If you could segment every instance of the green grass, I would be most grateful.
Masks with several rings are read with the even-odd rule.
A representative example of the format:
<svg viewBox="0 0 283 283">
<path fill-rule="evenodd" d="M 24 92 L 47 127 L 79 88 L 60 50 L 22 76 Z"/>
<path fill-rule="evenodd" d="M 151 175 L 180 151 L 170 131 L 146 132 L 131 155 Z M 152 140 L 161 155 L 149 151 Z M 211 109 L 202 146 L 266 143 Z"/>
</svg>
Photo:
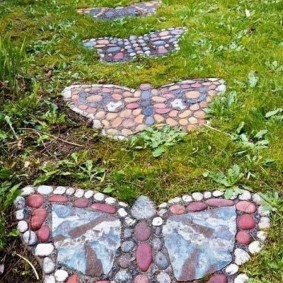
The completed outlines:
<svg viewBox="0 0 283 283">
<path fill-rule="evenodd" d="M 203 176 L 205 172 L 224 172 L 237 163 L 244 175 L 237 184 L 249 186 L 256 192 L 277 192 L 282 200 L 283 170 L 283 123 L 280 113 L 270 118 L 265 118 L 266 112 L 282 108 L 283 90 L 282 13 L 283 1 L 273 0 L 250 1 L 222 0 L 203 1 L 197 0 L 164 0 L 163 5 L 155 15 L 139 19 L 126 19 L 112 23 L 95 20 L 90 17 L 77 14 L 75 9 L 93 6 L 113 6 L 131 3 L 135 1 L 98 1 L 60 0 L 54 1 L 10 0 L 0 4 L 0 37 L 10 36 L 13 46 L 19 49 L 25 42 L 27 68 L 25 77 L 31 78 L 29 83 L 22 88 L 21 95 L 13 95 L 13 89 L 0 89 L 0 172 L 11 172 L 0 175 L 2 191 L 0 205 L 7 201 L 7 186 L 21 185 L 43 182 L 47 175 L 49 184 L 77 186 L 109 191 L 119 199 L 131 202 L 139 195 L 146 194 L 158 203 L 188 192 L 208 190 L 220 186 L 211 179 Z M 64 104 L 60 94 L 64 87 L 73 83 L 95 83 L 102 81 L 137 88 L 141 83 L 150 82 L 156 87 L 186 78 L 219 77 L 225 80 L 228 88 L 226 96 L 215 101 L 209 112 L 211 125 L 186 136 L 183 141 L 169 148 L 158 158 L 153 158 L 151 149 L 137 150 L 128 143 L 115 141 L 100 137 L 95 131 L 87 126 L 87 121 L 71 112 Z M 111 65 L 98 62 L 95 52 L 84 49 L 81 43 L 83 39 L 106 36 L 126 37 L 132 34 L 141 35 L 148 32 L 174 26 L 183 26 L 189 29 L 180 43 L 181 50 L 165 58 L 139 59 L 132 62 Z M 252 279 L 254 283 L 282 282 L 282 201 L 276 203 L 277 212 L 272 217 L 273 227 L 263 252 L 242 268 Z M 11 269 L 4 279 L 11 278 L 16 282 L 34 282 L 30 269 L 21 262 L 21 266 Z M 239 139 L 234 139 L 238 127 L 244 121 L 244 126 L 241 133 L 246 135 L 256 145 L 247 148 Z M 265 137 L 269 142 L 266 148 L 258 148 L 254 135 L 261 130 L 267 130 Z M 95 174 L 97 168 L 105 168 L 105 177 L 90 179 L 91 172 Z M 13 228 L 11 215 L 5 211 L 7 232 Z M 3 253 L 8 254 L 14 246 L 14 240 L 10 237 Z M 254 86 L 250 79 L 252 73 L 258 80 Z M 75 161 L 71 155 L 76 152 L 80 158 Z M 90 161 L 92 165 L 92 170 L 85 170 Z M 66 171 L 70 173 L 69 177 L 62 175 Z"/>
</svg>

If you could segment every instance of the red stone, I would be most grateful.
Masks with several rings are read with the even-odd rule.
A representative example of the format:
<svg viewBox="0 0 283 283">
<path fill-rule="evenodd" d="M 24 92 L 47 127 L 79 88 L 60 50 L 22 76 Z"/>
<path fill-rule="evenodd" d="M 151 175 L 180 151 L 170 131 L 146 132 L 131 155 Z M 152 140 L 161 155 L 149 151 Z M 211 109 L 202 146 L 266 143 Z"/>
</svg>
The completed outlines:
<svg viewBox="0 0 283 283">
<path fill-rule="evenodd" d="M 30 224 L 31 228 L 33 231 L 37 230 L 41 227 L 45 220 L 47 216 L 47 210 L 42 208 L 41 208 L 34 210 L 32 214 Z"/>
<path fill-rule="evenodd" d="M 33 208 L 39 208 L 44 202 L 44 197 L 41 195 L 37 194 L 33 194 L 28 197 L 26 203 L 27 201 L 27 205 Z"/>
<path fill-rule="evenodd" d="M 139 108 L 139 104 L 137 103 L 131 103 L 127 105 L 126 108 L 131 109 L 131 110 Z"/>
<path fill-rule="evenodd" d="M 170 112 L 171 110 L 172 109 L 164 108 L 157 108 L 159 109 L 155 109 L 155 112 L 158 114 L 165 114 Z"/>
<path fill-rule="evenodd" d="M 84 208 L 88 207 L 90 203 L 89 199 L 83 198 L 79 198 L 75 200 L 73 204 L 74 207 L 83 208 Z"/>
<path fill-rule="evenodd" d="M 192 202 L 187 205 L 187 210 L 190 212 L 195 212 L 204 210 L 208 207 L 207 206 L 205 203 L 201 202 Z"/>
<path fill-rule="evenodd" d="M 67 202 L 68 200 L 69 199 L 65 196 L 61 195 L 51 195 L 50 197 L 49 195 L 48 201 L 51 202 Z"/>
<path fill-rule="evenodd" d="M 247 214 L 244 214 L 240 216 L 237 219 L 237 224 L 240 229 L 246 230 L 253 229 L 256 225 L 256 223 L 254 219 L 251 215 Z"/>
<path fill-rule="evenodd" d="M 96 281 L 96 283 L 109 283 L 111 282 L 107 280 L 104 280 L 100 281 Z M 68 283 L 68 282 L 67 281 L 67 283 Z"/>
<path fill-rule="evenodd" d="M 96 210 L 104 212 L 111 214 L 115 214 L 117 210 L 118 209 L 114 206 L 106 204 L 98 203 L 94 204 L 90 207 L 94 210 Z"/>
<path fill-rule="evenodd" d="M 145 221 L 138 223 L 135 227 L 134 233 L 135 237 L 138 241 L 144 241 L 148 240 L 151 234 L 151 229 Z"/>
<path fill-rule="evenodd" d="M 251 238 L 248 232 L 244 231 L 239 231 L 236 236 L 236 239 L 239 244 L 248 245 L 250 243 L 251 239 Z"/>
<path fill-rule="evenodd" d="M 197 82 L 197 83 L 192 84 L 191 87 L 196 88 L 202 87 L 201 86 L 201 84 Z"/>
<path fill-rule="evenodd" d="M 138 245 L 136 252 L 136 256 L 137 264 L 139 268 L 142 272 L 146 272 L 151 264 L 152 262 L 152 246 L 147 243 L 142 243 Z"/>
<path fill-rule="evenodd" d="M 221 198 L 210 198 L 212 199 L 208 199 L 206 202 L 207 205 L 215 207 L 225 207 L 234 205 L 234 202 L 231 200 L 229 200 Z"/>
<path fill-rule="evenodd" d="M 117 53 L 116 55 L 114 55 L 113 59 L 116 60 L 120 60 L 124 58 L 124 54 L 121 52 Z"/>
<path fill-rule="evenodd" d="M 134 282 L 135 283 L 150 283 L 149 279 L 147 275 L 139 275 L 135 277 Z"/>
<path fill-rule="evenodd" d="M 70 276 L 67 281 L 67 283 L 79 283 L 79 279 L 77 274 L 73 274 L 75 275 Z"/>
<path fill-rule="evenodd" d="M 227 283 L 228 281 L 225 275 L 221 274 L 214 274 L 209 280 L 207 283 Z"/>
<path fill-rule="evenodd" d="M 37 234 L 39 241 L 43 243 L 48 241 L 50 236 L 50 230 L 49 226 L 45 225 L 43 225 L 37 232 Z"/>
<path fill-rule="evenodd" d="M 247 201 L 239 201 L 236 205 L 236 209 L 245 213 L 254 213 L 256 211 L 256 207 L 254 203 Z"/>
<path fill-rule="evenodd" d="M 184 212 L 186 211 L 184 206 L 177 204 L 174 205 L 170 207 L 170 211 L 174 214 L 179 215 L 186 213 Z"/>
</svg>

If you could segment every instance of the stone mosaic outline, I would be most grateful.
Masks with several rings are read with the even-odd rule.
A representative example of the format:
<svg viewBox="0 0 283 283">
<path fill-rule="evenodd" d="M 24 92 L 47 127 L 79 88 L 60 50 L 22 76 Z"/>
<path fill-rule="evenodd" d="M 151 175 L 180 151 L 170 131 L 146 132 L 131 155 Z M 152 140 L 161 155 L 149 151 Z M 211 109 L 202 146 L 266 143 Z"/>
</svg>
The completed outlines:
<svg viewBox="0 0 283 283">
<path fill-rule="evenodd" d="M 88 8 L 80 9 L 76 10 L 81 14 L 84 14 L 89 15 L 95 18 L 105 20 L 114 20 L 121 19 L 125 17 L 142 17 L 151 15 L 155 13 L 157 9 L 161 4 L 161 1 L 152 1 L 148 2 L 144 2 L 136 3 L 130 5 L 126 7 L 122 7 L 110 8 L 105 7 L 99 8 Z"/>
<path fill-rule="evenodd" d="M 164 248 L 162 232 L 169 219 L 189 215 L 198 217 L 203 213 L 214 215 L 215 211 L 226 208 L 234 210 L 237 215 L 237 232 L 233 252 L 233 258 L 230 264 L 210 275 L 207 283 L 244 283 L 248 281 L 248 275 L 239 272 L 239 267 L 251 259 L 252 255 L 259 253 L 267 236 L 266 229 L 270 228 L 270 213 L 264 210 L 261 204 L 261 198 L 259 194 L 245 190 L 239 195 L 232 196 L 229 200 L 223 198 L 223 192 L 219 190 L 193 193 L 174 198 L 165 203 L 160 204 L 157 210 L 153 203 L 145 196 L 140 196 L 131 208 L 127 204 L 98 192 L 59 186 L 55 187 L 42 185 L 38 187 L 28 186 L 22 189 L 21 195 L 16 199 L 15 204 L 17 210 L 15 214 L 22 240 L 37 258 L 43 269 L 44 283 L 66 282 L 71 283 L 87 282 L 94 283 L 114 283 L 131 282 L 140 283 L 144 282 L 173 283 L 180 282 L 175 279 L 173 270 L 168 255 L 168 249 Z M 51 227 L 51 209 L 52 205 L 72 206 L 90 213 L 97 210 L 106 217 L 115 217 L 121 221 L 122 229 L 121 246 L 117 252 L 113 268 L 108 276 L 103 275 L 99 278 L 86 277 L 62 264 L 56 262 L 57 252 L 53 243 Z M 65 209 L 59 211 L 64 216 Z M 194 283 L 200 282 L 194 279 Z"/>
<path fill-rule="evenodd" d="M 142 131 L 147 127 L 159 124 L 166 124 L 173 127 L 179 127 L 184 131 L 190 131 L 205 124 L 205 112 L 209 103 L 214 96 L 224 93 L 226 89 L 224 80 L 213 78 L 203 79 L 187 80 L 163 86 L 157 89 L 149 84 L 142 84 L 137 90 L 115 85 L 72 85 L 64 89 L 62 94 L 69 107 L 74 111 L 92 120 L 94 128 L 101 129 L 103 135 L 122 139 Z"/>
<path fill-rule="evenodd" d="M 164 29 L 140 36 L 131 35 L 129 38 L 125 38 L 105 37 L 89 39 L 83 41 L 84 46 L 89 49 L 96 49 L 101 61 L 104 62 L 113 63 L 130 61 L 139 56 L 156 57 L 165 56 L 174 51 L 180 50 L 178 42 L 187 30 L 186 28 L 182 27 L 172 28 Z"/>
</svg>

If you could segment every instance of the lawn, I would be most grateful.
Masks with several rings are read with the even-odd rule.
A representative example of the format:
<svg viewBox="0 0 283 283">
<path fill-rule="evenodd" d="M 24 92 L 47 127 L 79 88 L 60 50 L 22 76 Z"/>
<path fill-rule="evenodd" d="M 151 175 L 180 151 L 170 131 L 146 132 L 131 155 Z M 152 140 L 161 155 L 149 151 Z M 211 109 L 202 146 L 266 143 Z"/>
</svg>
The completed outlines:
<svg viewBox="0 0 283 283">
<path fill-rule="evenodd" d="M 42 184 L 74 186 L 99 190 L 131 203 L 142 194 L 149 196 L 157 204 L 188 192 L 211 190 L 217 188 L 232 190 L 242 186 L 249 187 L 252 191 L 262 193 L 272 206 L 272 227 L 264 250 L 241 269 L 250 276 L 252 283 L 278 283 L 283 281 L 282 221 L 283 167 L 283 42 L 282 19 L 283 2 L 278 0 L 217 0 L 163 0 L 163 4 L 154 15 L 141 18 L 127 18 L 113 22 L 101 21 L 77 13 L 76 9 L 95 6 L 109 6 L 126 5 L 135 1 L 61 0 L 42 1 L 30 0 L 9 0 L 0 3 L 0 263 L 5 263 L 5 271 L 0 282 L 37 282 L 29 265 L 20 256 L 27 258 L 39 269 L 33 257 L 19 243 L 11 205 L 20 187 L 30 184 Z M 62 90 L 71 84 L 94 83 L 107 83 L 136 88 L 143 83 L 150 83 L 156 87 L 186 79 L 208 77 L 223 78 L 228 88 L 224 96 L 214 99 L 207 114 L 211 124 L 178 139 L 173 146 L 165 146 L 165 151 L 160 157 L 154 157 L 151 146 L 158 138 L 159 131 L 153 130 L 152 142 L 144 143 L 142 136 L 138 142 L 118 141 L 103 137 L 89 125 L 89 121 L 72 112 L 64 103 L 61 94 Z M 152 31 L 171 27 L 185 27 L 189 30 L 180 41 L 180 51 L 161 58 L 138 58 L 130 62 L 114 64 L 106 64 L 99 61 L 94 51 L 85 49 L 82 44 L 83 39 L 107 36 L 127 37 L 131 35 L 142 35 Z"/>
</svg>

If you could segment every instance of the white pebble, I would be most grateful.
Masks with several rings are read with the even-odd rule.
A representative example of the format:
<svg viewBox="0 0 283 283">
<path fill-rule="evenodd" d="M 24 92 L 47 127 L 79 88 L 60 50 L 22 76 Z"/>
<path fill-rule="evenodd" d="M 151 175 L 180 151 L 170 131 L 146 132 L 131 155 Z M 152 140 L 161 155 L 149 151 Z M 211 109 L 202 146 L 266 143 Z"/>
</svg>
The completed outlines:
<svg viewBox="0 0 283 283">
<path fill-rule="evenodd" d="M 25 205 L 25 201 L 24 197 L 20 196 L 19 196 L 15 199 L 14 204 L 17 209 L 23 209 Z"/>
<path fill-rule="evenodd" d="M 136 222 L 136 220 L 132 218 L 128 217 L 125 217 L 125 222 L 128 227 L 133 226 Z"/>
<path fill-rule="evenodd" d="M 51 244 L 38 244 L 35 249 L 35 256 L 42 256 L 40 257 L 48 256 L 53 252 L 54 248 L 55 247 Z"/>
<path fill-rule="evenodd" d="M 104 194 L 98 192 L 94 194 L 94 200 L 99 201 L 103 201 L 105 197 Z"/>
<path fill-rule="evenodd" d="M 253 242 L 249 244 L 248 249 L 251 254 L 256 254 L 260 252 L 262 248 L 262 244 L 258 241 L 253 241 Z"/>
<path fill-rule="evenodd" d="M 45 257 L 43 261 L 43 271 L 47 274 L 48 274 L 52 273 L 55 269 L 55 264 L 51 258 L 47 257 Z"/>
<path fill-rule="evenodd" d="M 23 233 L 28 230 L 28 223 L 26 221 L 22 220 L 18 222 L 17 228 L 19 232 Z"/>
<path fill-rule="evenodd" d="M 166 215 L 167 209 L 160 209 L 158 212 L 158 214 L 159 216 L 163 216 L 165 213 Z"/>
<path fill-rule="evenodd" d="M 124 208 L 120 208 L 117 213 L 119 213 L 117 214 L 121 217 L 126 217 L 128 213 L 127 212 Z"/>
<path fill-rule="evenodd" d="M 206 199 L 211 198 L 212 194 L 213 193 L 206 191 L 208 192 L 204 192 L 204 198 Z"/>
<path fill-rule="evenodd" d="M 23 220 L 25 215 L 24 214 L 24 209 L 19 209 L 21 210 L 17 210 L 15 213 L 15 216 L 17 220 Z"/>
<path fill-rule="evenodd" d="M 77 189 L 75 193 L 75 197 L 79 198 L 83 197 L 84 193 L 84 190 L 82 189 Z"/>
<path fill-rule="evenodd" d="M 163 223 L 163 219 L 160 217 L 155 217 L 152 221 L 152 225 L 155 226 L 161 226 Z"/>
<path fill-rule="evenodd" d="M 233 275 L 237 273 L 239 269 L 238 265 L 234 264 L 230 264 L 230 265 L 226 267 L 225 272 L 229 275 Z"/>
<path fill-rule="evenodd" d="M 216 190 L 212 193 L 214 197 L 219 197 L 223 195 L 225 193 L 219 190 Z"/>
<path fill-rule="evenodd" d="M 94 195 L 94 191 L 90 190 L 89 190 L 85 192 L 84 197 L 88 199 L 92 197 Z"/>
<path fill-rule="evenodd" d="M 186 203 L 192 202 L 193 199 L 192 198 L 190 195 L 184 195 L 182 198 L 182 200 Z"/>
<path fill-rule="evenodd" d="M 37 189 L 37 192 L 41 194 L 46 195 L 50 194 L 53 190 L 53 187 L 51 186 L 41 185 L 43 186 L 39 186 Z"/>
<path fill-rule="evenodd" d="M 252 196 L 253 202 L 254 202 L 259 205 L 260 204 L 262 199 L 260 195 L 256 193 Z"/>
<path fill-rule="evenodd" d="M 223 94 L 226 90 L 226 86 L 224 85 L 219 85 L 216 89 L 217 92 L 222 92 Z"/>
<path fill-rule="evenodd" d="M 58 188 L 57 186 L 53 192 L 55 194 L 61 195 L 65 193 L 66 192 L 66 188 L 62 186 L 58 186 Z"/>
<path fill-rule="evenodd" d="M 107 197 L 105 200 L 106 203 L 109 204 L 115 204 L 116 203 L 116 199 L 112 197 Z"/>
<path fill-rule="evenodd" d="M 252 197 L 250 192 L 246 190 L 242 190 L 241 194 L 239 195 L 239 199 L 242 200 L 250 200 L 251 198 Z"/>
<path fill-rule="evenodd" d="M 52 275 L 47 275 L 49 276 L 45 276 L 44 281 L 44 283 L 56 283 L 55 277 Z"/>
<path fill-rule="evenodd" d="M 75 191 L 75 189 L 70 187 L 70 188 L 67 189 L 66 192 L 67 195 L 73 195 Z"/>
<path fill-rule="evenodd" d="M 30 186 L 28 186 L 24 187 L 21 191 L 21 195 L 23 196 L 26 196 L 34 193 L 35 191 L 34 187 Z"/>
<path fill-rule="evenodd" d="M 68 277 L 68 275 L 67 271 L 63 270 L 57 270 L 55 273 L 55 279 L 60 282 L 64 282 Z"/>
<path fill-rule="evenodd" d="M 262 216 L 269 216 L 270 215 L 270 211 L 266 208 L 260 205 L 258 208 L 258 213 Z"/>
<path fill-rule="evenodd" d="M 194 192 L 196 193 L 192 193 L 192 195 L 193 199 L 197 201 L 201 201 L 203 198 L 203 194 L 199 192 Z"/>
<path fill-rule="evenodd" d="M 249 277 L 245 274 L 240 274 L 234 279 L 234 283 L 247 283 L 249 279 Z"/>
<path fill-rule="evenodd" d="M 157 278 L 157 282 L 160 283 L 171 283 L 171 279 L 169 275 L 165 272 L 162 272 L 158 274 L 156 280 Z"/>
<path fill-rule="evenodd" d="M 177 198 L 174 198 L 168 201 L 170 202 L 167 203 L 174 204 L 179 203 L 181 200 L 181 198 L 179 197 L 175 197 Z"/>
<path fill-rule="evenodd" d="M 159 208 L 167 208 L 167 203 L 163 203 L 159 205 Z"/>
<path fill-rule="evenodd" d="M 26 231 L 23 235 L 23 241 L 28 245 L 33 245 L 37 243 L 37 237 L 35 233 L 36 232 L 30 231 Z"/>
<path fill-rule="evenodd" d="M 124 202 L 119 202 L 119 205 L 122 207 L 128 207 L 128 204 Z"/>
<path fill-rule="evenodd" d="M 264 242 L 265 241 L 267 237 L 267 233 L 264 231 L 260 231 L 258 232 L 257 233 L 257 237 L 260 241 Z"/>
<path fill-rule="evenodd" d="M 248 261 L 250 258 L 249 254 L 245 251 L 241 249 L 237 248 L 234 253 L 235 253 L 235 262 L 237 265 L 241 265 Z"/>
<path fill-rule="evenodd" d="M 270 228 L 270 219 L 267 217 L 261 217 L 259 222 L 258 225 L 259 229 L 266 229 Z"/>
</svg>

